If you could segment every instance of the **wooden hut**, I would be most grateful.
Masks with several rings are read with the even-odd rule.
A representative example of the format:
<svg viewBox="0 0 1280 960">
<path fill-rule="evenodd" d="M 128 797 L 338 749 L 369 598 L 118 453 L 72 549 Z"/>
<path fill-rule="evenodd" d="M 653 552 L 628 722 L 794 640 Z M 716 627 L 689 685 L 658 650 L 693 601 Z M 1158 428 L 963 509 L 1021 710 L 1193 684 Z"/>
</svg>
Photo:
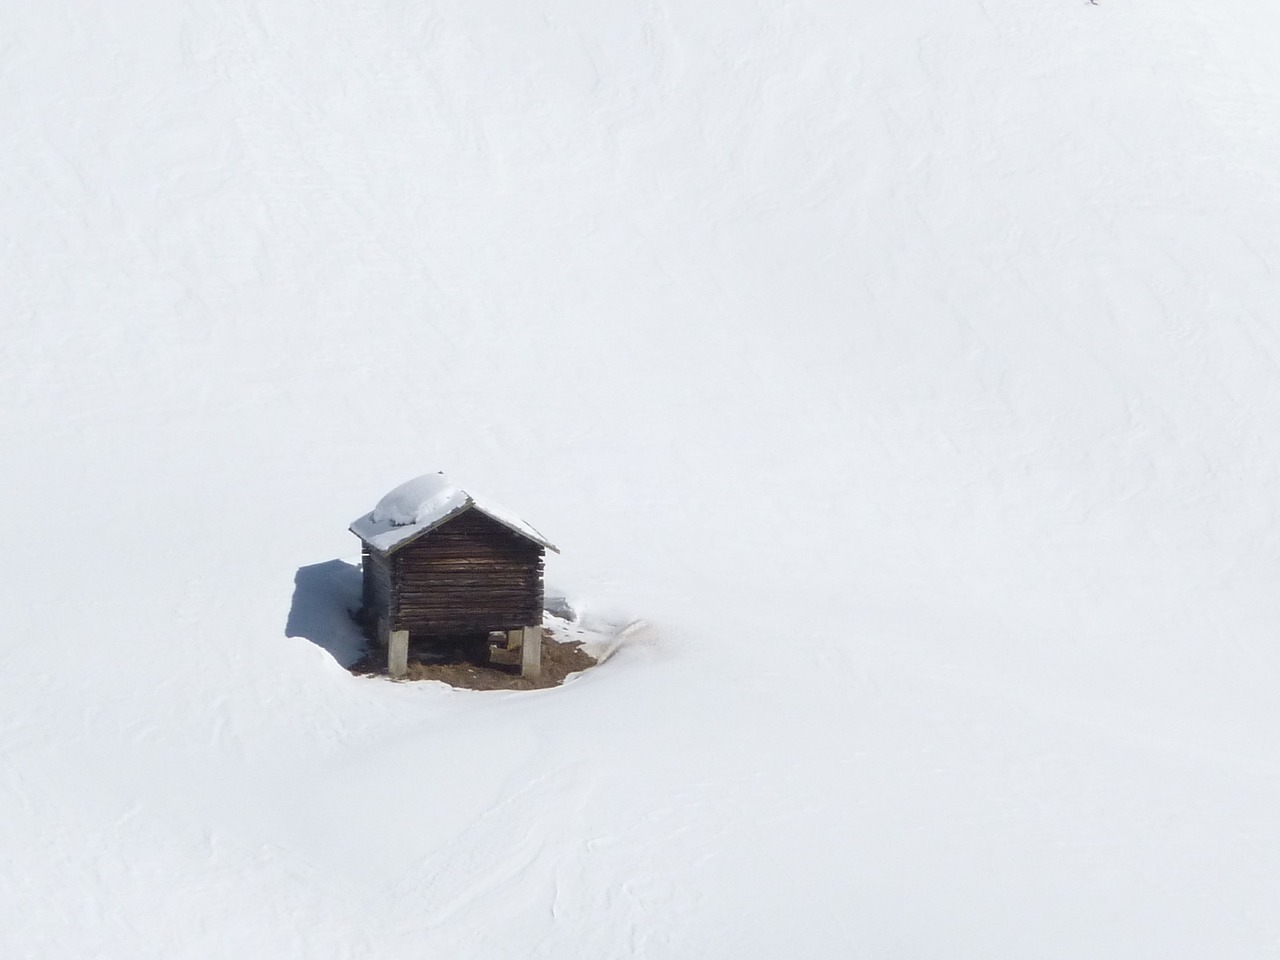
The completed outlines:
<svg viewBox="0 0 1280 960">
<path fill-rule="evenodd" d="M 363 543 L 363 615 L 387 649 L 391 676 L 404 675 L 410 639 L 431 641 L 503 631 L 510 645 L 522 645 L 522 674 L 535 675 L 539 672 L 543 599 L 543 566 L 546 549 L 559 550 L 535 529 L 493 502 L 460 488 L 442 474 L 430 474 L 411 480 L 388 493 L 372 511 L 353 522 L 349 528 Z"/>
</svg>

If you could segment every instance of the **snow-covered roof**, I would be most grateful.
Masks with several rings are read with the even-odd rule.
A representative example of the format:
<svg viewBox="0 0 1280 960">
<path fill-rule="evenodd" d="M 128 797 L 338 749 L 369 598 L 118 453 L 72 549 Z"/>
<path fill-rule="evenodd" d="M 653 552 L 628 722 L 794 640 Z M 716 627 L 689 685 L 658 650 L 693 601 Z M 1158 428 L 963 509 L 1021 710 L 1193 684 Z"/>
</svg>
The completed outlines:
<svg viewBox="0 0 1280 960">
<path fill-rule="evenodd" d="M 423 475 L 400 485 L 385 495 L 371 511 L 353 522 L 349 529 L 371 547 L 383 553 L 390 552 L 470 509 L 475 509 L 524 537 L 558 553 L 558 549 L 534 528 L 496 503 L 461 488 L 442 473 Z"/>
</svg>

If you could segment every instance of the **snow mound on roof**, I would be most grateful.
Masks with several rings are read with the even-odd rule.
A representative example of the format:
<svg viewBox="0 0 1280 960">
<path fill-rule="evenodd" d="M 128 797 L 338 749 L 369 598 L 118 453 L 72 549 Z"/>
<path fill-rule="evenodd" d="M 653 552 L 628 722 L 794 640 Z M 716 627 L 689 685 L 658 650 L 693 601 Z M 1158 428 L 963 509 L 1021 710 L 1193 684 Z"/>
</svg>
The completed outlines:
<svg viewBox="0 0 1280 960">
<path fill-rule="evenodd" d="M 398 486 L 384 496 L 375 507 L 370 517 L 374 523 L 389 523 L 394 526 L 400 526 L 427 523 L 434 518 L 451 512 L 468 499 L 468 494 L 441 472 L 417 477 Z"/>
<path fill-rule="evenodd" d="M 349 529 L 378 551 L 388 551 L 437 526 L 468 509 L 474 508 L 516 532 L 557 553 L 557 548 L 532 526 L 501 506 L 486 498 L 467 491 L 454 483 L 441 472 L 417 477 L 398 486 L 384 496 L 371 512 L 354 521 Z"/>
</svg>

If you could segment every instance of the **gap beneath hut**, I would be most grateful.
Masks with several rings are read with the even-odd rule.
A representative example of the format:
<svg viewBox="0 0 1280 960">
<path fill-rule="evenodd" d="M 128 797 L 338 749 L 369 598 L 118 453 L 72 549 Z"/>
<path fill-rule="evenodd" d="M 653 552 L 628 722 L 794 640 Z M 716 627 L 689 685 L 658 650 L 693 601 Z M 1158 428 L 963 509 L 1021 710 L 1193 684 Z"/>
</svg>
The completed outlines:
<svg viewBox="0 0 1280 960">
<path fill-rule="evenodd" d="M 502 649 L 491 643 L 488 634 L 452 638 L 446 641 L 410 641 L 406 680 L 438 680 L 459 688 L 478 690 L 526 690 L 551 688 L 561 685 L 568 675 L 596 666 L 597 661 L 585 651 L 581 641 L 559 641 L 551 630 L 544 627 L 541 632 L 541 674 L 537 678 L 520 676 L 520 651 Z M 362 676 L 386 676 L 388 672 L 386 651 L 373 644 L 362 658 L 347 668 L 354 674 Z"/>
</svg>

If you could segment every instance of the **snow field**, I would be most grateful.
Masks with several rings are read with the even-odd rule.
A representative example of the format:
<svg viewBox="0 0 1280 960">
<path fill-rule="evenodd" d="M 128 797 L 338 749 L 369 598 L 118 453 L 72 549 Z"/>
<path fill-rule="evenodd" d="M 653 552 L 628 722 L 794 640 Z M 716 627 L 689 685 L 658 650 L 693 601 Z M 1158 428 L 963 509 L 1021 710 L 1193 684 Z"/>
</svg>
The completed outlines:
<svg viewBox="0 0 1280 960">
<path fill-rule="evenodd" d="M 20 958 L 395 957 L 1260 957 L 1277 951 L 1277 451 L 1277 12 L 1251 1 L 797 3 L 747 10 L 730 3 L 429 2 L 94 5 L 62 0 L 0 10 L 0 126 L 11 151 L 0 175 L 0 556 L 0 954 Z M 296 571 L 354 552 L 346 524 L 396 483 L 438 467 L 507 503 L 559 545 L 550 581 L 608 622 L 650 625 L 604 664 L 561 690 L 482 695 L 353 678 L 313 642 L 286 635 Z"/>
</svg>

